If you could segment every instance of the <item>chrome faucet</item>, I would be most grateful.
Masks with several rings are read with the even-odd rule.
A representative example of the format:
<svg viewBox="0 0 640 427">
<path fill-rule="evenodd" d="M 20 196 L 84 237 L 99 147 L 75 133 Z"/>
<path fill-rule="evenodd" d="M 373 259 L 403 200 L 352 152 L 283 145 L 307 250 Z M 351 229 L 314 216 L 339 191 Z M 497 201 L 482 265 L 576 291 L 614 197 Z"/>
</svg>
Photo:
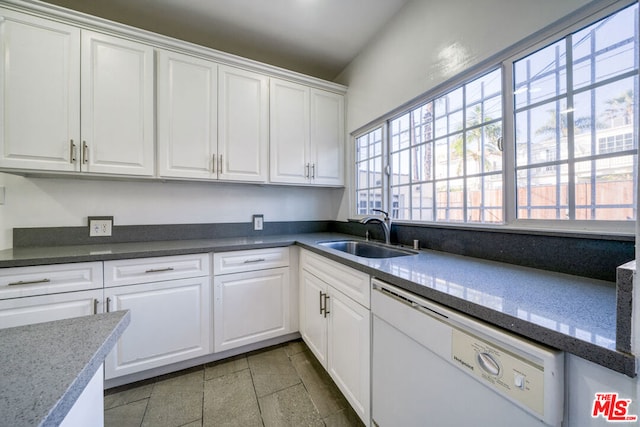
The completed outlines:
<svg viewBox="0 0 640 427">
<path fill-rule="evenodd" d="M 390 244 L 391 219 L 388 214 L 389 213 L 379 209 L 371 209 L 375 212 L 379 212 L 383 214 L 383 218 L 382 218 L 376 216 L 372 216 L 361 219 L 360 222 L 364 224 L 375 221 L 380 223 L 383 229 L 385 237 L 385 243 Z"/>
</svg>

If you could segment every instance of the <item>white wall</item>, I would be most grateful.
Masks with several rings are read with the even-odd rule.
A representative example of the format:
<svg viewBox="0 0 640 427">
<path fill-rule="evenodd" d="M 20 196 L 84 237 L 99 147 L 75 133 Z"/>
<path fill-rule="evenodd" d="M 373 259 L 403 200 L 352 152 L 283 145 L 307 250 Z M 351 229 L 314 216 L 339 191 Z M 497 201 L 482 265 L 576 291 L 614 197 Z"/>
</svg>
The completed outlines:
<svg viewBox="0 0 640 427">
<path fill-rule="evenodd" d="M 252 214 L 264 214 L 266 221 L 328 220 L 335 219 L 343 190 L 314 188 L 219 183 L 181 182 L 100 181 L 77 179 L 27 178 L 0 173 L 0 186 L 6 186 L 6 203 L 0 206 L 0 249 L 12 248 L 12 228 L 17 227 L 86 226 L 87 216 L 113 215 L 115 225 L 200 223 L 227 222 L 250 222 Z"/>
</svg>

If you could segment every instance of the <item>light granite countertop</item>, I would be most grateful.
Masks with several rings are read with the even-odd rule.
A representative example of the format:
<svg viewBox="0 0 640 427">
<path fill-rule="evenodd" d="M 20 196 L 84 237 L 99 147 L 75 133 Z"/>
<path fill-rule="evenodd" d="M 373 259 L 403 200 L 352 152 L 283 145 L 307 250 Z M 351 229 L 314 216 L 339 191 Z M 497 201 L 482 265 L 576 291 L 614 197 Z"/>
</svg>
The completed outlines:
<svg viewBox="0 0 640 427">
<path fill-rule="evenodd" d="M 60 424 L 103 362 L 130 321 L 129 311 L 118 311 L 107 313 L 4 329 L 0 329 L 0 425 L 16 427 L 27 426 L 56 426 Z"/>
<path fill-rule="evenodd" d="M 298 245 L 414 293 L 532 340 L 576 355 L 629 376 L 636 376 L 635 356 L 619 349 L 628 347 L 619 343 L 630 340 L 630 317 L 625 313 L 625 318 L 617 318 L 618 300 L 615 283 L 479 259 L 430 250 L 421 250 L 417 255 L 383 259 L 372 259 L 354 256 L 318 245 L 322 241 L 345 239 L 359 239 L 354 236 L 334 233 L 299 234 L 201 240 L 191 240 L 52 247 L 19 248 L 0 251 L 0 268 L 44 264 L 105 260 L 252 249 L 280 246 Z"/>
</svg>

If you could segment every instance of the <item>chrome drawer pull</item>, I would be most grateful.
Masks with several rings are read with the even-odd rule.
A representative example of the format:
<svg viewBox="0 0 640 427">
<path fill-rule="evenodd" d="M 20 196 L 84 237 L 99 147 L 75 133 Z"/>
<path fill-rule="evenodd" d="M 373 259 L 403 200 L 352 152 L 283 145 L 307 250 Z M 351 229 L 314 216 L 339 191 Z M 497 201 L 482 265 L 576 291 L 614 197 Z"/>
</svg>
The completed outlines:
<svg viewBox="0 0 640 427">
<path fill-rule="evenodd" d="M 154 269 L 149 269 L 144 272 L 146 273 L 152 273 L 165 272 L 172 271 L 175 269 L 172 267 L 166 267 L 168 268 Z"/>
<path fill-rule="evenodd" d="M 36 284 L 43 283 L 47 283 L 51 282 L 51 280 L 46 278 L 44 279 L 28 281 L 20 281 L 16 282 L 8 283 L 8 286 L 25 285 Z"/>
<path fill-rule="evenodd" d="M 264 258 L 258 258 L 256 259 L 249 259 L 244 261 L 245 264 L 252 263 L 263 262 L 267 260 Z"/>
</svg>

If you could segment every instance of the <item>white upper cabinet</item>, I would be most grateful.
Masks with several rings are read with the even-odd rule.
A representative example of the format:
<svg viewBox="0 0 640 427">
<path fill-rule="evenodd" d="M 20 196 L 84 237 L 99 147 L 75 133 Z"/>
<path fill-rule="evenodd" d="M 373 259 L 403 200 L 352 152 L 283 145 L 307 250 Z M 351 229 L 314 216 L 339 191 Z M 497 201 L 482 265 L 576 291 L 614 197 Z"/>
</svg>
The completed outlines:
<svg viewBox="0 0 640 427">
<path fill-rule="evenodd" d="M 0 8 L 0 171 L 22 173 L 28 171 L 109 176 L 331 186 L 344 186 L 344 87 L 238 58 L 162 36 L 124 28 L 88 17 L 79 18 L 57 10 L 33 10 L 22 4 L 25 13 Z"/>
<path fill-rule="evenodd" d="M 328 185 L 339 186 L 344 184 L 344 96 L 295 83 L 271 78 L 270 88 L 270 148 L 270 181 L 276 183 Z"/>
<path fill-rule="evenodd" d="M 330 92 L 311 88 L 311 159 L 313 167 L 312 172 L 312 183 L 322 185 L 344 185 L 344 96 Z"/>
<path fill-rule="evenodd" d="M 151 46 L 94 32 L 82 30 L 82 122 L 82 138 L 80 150 L 83 170 L 98 173 L 150 176 L 154 174 L 154 52 Z"/>
<path fill-rule="evenodd" d="M 80 134 L 80 30 L 64 24 L 6 10 L 0 10 L 0 98 L 2 112 L 0 116 L 0 167 L 6 168 L 63 171 L 78 171 L 78 163 L 73 161 L 72 144 L 79 144 Z"/>
<path fill-rule="evenodd" d="M 271 182 L 290 183 L 308 183 L 310 171 L 309 156 L 309 106 L 309 88 L 303 85 L 271 78 L 270 91 L 270 176 Z"/>
<path fill-rule="evenodd" d="M 269 78 L 264 75 L 236 68 L 220 65 L 219 69 L 218 92 L 218 178 L 226 180 L 231 180 L 257 182 L 265 182 L 267 178 L 269 133 Z"/>
<path fill-rule="evenodd" d="M 218 165 L 217 136 L 217 63 L 182 54 L 165 51 L 160 51 L 158 55 L 157 115 L 158 143 L 158 172 L 160 176 L 202 179 L 216 179 Z"/>
<path fill-rule="evenodd" d="M 2 105 L 0 144 L 0 167 L 14 169 L 152 176 L 154 172 L 154 88 L 153 49 L 149 46 L 85 30 L 24 14 L 1 10 L 0 27 L 1 35 L 0 50 L 0 98 Z"/>
</svg>

